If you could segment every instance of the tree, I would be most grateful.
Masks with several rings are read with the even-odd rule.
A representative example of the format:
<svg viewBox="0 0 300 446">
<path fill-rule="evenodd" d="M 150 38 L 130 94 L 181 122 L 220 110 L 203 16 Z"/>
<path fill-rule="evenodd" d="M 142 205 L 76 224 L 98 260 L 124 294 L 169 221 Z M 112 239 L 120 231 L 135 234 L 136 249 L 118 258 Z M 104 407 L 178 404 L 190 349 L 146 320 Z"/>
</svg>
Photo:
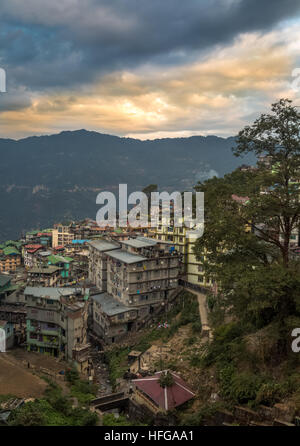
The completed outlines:
<svg viewBox="0 0 300 446">
<path fill-rule="evenodd" d="M 299 184 L 300 176 L 300 115 L 296 107 L 292 106 L 292 100 L 282 99 L 271 106 L 273 114 L 264 114 L 251 126 L 247 126 L 238 134 L 237 145 L 233 152 L 238 156 L 251 152 L 258 156 L 263 156 L 268 164 L 261 163 L 257 178 L 258 183 L 261 187 L 261 191 L 266 193 L 256 195 L 251 201 L 253 213 L 253 224 L 264 222 L 262 227 L 254 226 L 260 237 L 267 242 L 276 245 L 280 250 L 283 262 L 287 267 L 290 259 L 289 246 L 292 230 L 299 229 L 300 219 Z M 278 232 L 282 237 L 277 237 Z"/>
<path fill-rule="evenodd" d="M 175 383 L 173 375 L 168 371 L 164 372 L 162 372 L 159 379 L 159 383 L 162 388 L 168 387 L 172 387 L 174 384 Z"/>
<path fill-rule="evenodd" d="M 250 126 L 245 127 L 238 135 L 234 151 L 237 156 L 253 151 L 260 158 L 256 168 L 239 169 L 223 178 L 214 178 L 197 185 L 195 189 L 205 192 L 205 230 L 202 238 L 198 239 L 194 249 L 198 259 L 202 258 L 205 252 L 204 270 L 206 274 L 216 281 L 219 287 L 217 302 L 218 309 L 232 313 L 246 324 L 252 324 L 258 328 L 274 321 L 278 322 L 282 338 L 286 335 L 287 327 L 292 318 L 300 316 L 300 274 L 299 262 L 292 259 L 289 245 L 292 232 L 299 227 L 300 218 L 299 187 L 297 183 L 300 179 L 300 140 L 299 135 L 300 115 L 288 99 L 283 99 L 272 105 L 272 114 L 263 115 Z"/>
</svg>

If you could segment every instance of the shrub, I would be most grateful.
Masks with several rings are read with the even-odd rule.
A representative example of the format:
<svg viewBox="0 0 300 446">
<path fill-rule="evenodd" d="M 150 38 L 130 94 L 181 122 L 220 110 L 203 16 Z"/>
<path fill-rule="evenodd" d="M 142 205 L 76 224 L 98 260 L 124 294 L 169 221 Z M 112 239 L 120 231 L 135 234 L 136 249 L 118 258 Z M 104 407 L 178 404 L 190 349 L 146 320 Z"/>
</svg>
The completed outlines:
<svg viewBox="0 0 300 446">
<path fill-rule="evenodd" d="M 192 327 L 192 331 L 195 333 L 201 333 L 202 329 L 202 325 L 200 321 L 195 321 L 194 323 L 193 321 Z"/>
<path fill-rule="evenodd" d="M 66 375 L 65 373 L 66 379 L 69 383 L 74 384 L 76 380 L 80 379 L 79 378 L 79 374 L 77 370 L 73 367 L 74 368 L 68 369 L 66 371 Z"/>
</svg>

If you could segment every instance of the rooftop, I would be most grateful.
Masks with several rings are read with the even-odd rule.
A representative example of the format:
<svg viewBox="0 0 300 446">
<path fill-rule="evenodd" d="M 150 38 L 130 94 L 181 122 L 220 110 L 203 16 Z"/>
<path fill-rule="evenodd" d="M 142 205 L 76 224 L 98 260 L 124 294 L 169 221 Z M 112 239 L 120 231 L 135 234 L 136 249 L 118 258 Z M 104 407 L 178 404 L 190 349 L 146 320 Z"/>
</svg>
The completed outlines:
<svg viewBox="0 0 300 446">
<path fill-rule="evenodd" d="M 4 287 L 4 286 L 8 285 L 12 278 L 11 276 L 7 275 L 0 275 L 0 287 Z"/>
<path fill-rule="evenodd" d="M 29 287 L 27 286 L 24 291 L 25 296 L 26 295 L 30 295 L 35 297 L 44 298 L 48 298 L 56 300 L 59 300 L 61 296 L 62 297 L 66 297 L 77 294 L 83 294 L 84 292 L 83 288 L 79 288 L 55 287 Z M 85 291 L 87 292 L 87 288 Z"/>
<path fill-rule="evenodd" d="M 39 267 L 35 267 L 28 270 L 29 273 L 38 274 L 52 274 L 60 270 L 62 268 L 57 267 L 53 265 L 46 265 L 48 266 Z"/>
<path fill-rule="evenodd" d="M 125 306 L 117 300 L 111 296 L 105 293 L 94 295 L 90 297 L 99 304 L 100 304 L 102 309 L 108 316 L 112 316 L 129 311 L 134 310 L 134 308 Z"/>
<path fill-rule="evenodd" d="M 119 249 L 120 247 L 118 244 L 104 240 L 93 240 L 95 241 L 90 241 L 89 244 L 96 249 L 101 252 L 109 251 L 110 250 Z"/>
<path fill-rule="evenodd" d="M 137 388 L 147 395 L 162 409 L 167 411 L 181 405 L 195 396 L 195 395 L 189 388 L 182 378 L 178 375 L 170 371 L 171 376 L 172 375 L 174 382 L 171 386 L 167 387 L 161 387 L 159 380 L 162 374 L 168 371 L 162 371 L 155 373 L 155 375 L 143 378 L 133 380 Z"/>
<path fill-rule="evenodd" d="M 59 263 L 69 263 L 73 262 L 73 259 L 70 257 L 66 257 L 59 255 L 50 255 L 48 258 L 48 262 L 52 264 L 53 265 L 55 265 Z"/>
<path fill-rule="evenodd" d="M 158 241 L 156 240 L 144 237 L 138 237 L 134 239 L 125 240 L 121 242 L 122 244 L 130 246 L 136 248 L 140 248 L 149 247 L 157 245 Z"/>
<path fill-rule="evenodd" d="M 143 256 L 127 252 L 120 249 L 118 250 L 110 251 L 106 253 L 108 256 L 116 259 L 127 264 L 132 264 L 140 262 L 141 262 L 148 259 L 147 258 Z"/>
</svg>

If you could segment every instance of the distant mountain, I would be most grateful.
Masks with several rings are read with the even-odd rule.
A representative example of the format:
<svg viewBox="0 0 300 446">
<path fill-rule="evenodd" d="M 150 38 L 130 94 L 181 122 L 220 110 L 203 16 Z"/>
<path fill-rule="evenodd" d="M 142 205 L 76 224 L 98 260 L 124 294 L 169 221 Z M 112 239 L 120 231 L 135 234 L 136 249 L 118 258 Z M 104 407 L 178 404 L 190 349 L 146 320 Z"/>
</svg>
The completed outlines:
<svg viewBox="0 0 300 446">
<path fill-rule="evenodd" d="M 190 190 L 196 182 L 215 175 L 222 176 L 244 163 L 252 164 L 256 161 L 250 156 L 242 159 L 234 157 L 231 149 L 234 145 L 234 137 L 224 139 L 216 136 L 195 136 L 188 138 L 169 138 L 145 141 L 108 135 L 82 130 L 66 131 L 50 136 L 30 137 L 20 140 L 0 139 L 0 203 L 1 207 L 0 218 L 0 240 L 18 237 L 22 230 L 47 227 L 57 221 L 74 218 L 95 217 L 98 207 L 95 202 L 97 194 L 100 190 L 116 191 L 120 183 L 128 183 L 128 191 L 141 190 L 150 183 L 158 184 L 160 190 Z"/>
</svg>

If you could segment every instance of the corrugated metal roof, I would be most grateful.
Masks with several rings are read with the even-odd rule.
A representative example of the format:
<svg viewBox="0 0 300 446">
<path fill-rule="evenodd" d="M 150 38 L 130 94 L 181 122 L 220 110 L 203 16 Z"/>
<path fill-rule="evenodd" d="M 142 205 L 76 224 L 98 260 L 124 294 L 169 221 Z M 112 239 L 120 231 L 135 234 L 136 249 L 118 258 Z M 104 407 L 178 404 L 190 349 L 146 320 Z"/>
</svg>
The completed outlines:
<svg viewBox="0 0 300 446">
<path fill-rule="evenodd" d="M 129 307 L 126 306 L 111 296 L 106 293 L 102 293 L 100 294 L 91 296 L 92 299 L 101 305 L 102 311 L 106 313 L 109 316 L 111 316 L 130 311 L 135 310 L 135 308 Z"/>
<path fill-rule="evenodd" d="M 120 248 L 120 245 L 106 240 L 93 240 L 95 241 L 90 241 L 89 244 L 96 249 L 101 252 L 103 252 Z"/>
<path fill-rule="evenodd" d="M 56 272 L 57 271 L 61 270 L 62 269 L 53 265 L 49 265 L 45 267 L 34 267 L 28 270 L 29 273 L 40 274 L 51 274 Z"/>
<path fill-rule="evenodd" d="M 140 248 L 149 247 L 157 245 L 158 242 L 155 240 L 150 239 L 143 237 L 138 237 L 134 239 L 125 240 L 121 242 L 122 244 L 130 246 L 136 248 Z"/>
<path fill-rule="evenodd" d="M 26 287 L 24 291 L 25 296 L 26 295 L 30 295 L 36 297 L 44 298 L 48 298 L 56 300 L 59 300 L 61 296 L 67 297 L 75 294 L 79 292 L 83 294 L 83 289 L 81 288 L 73 288 L 51 287 Z M 88 292 L 87 288 L 85 291 Z"/>
<path fill-rule="evenodd" d="M 108 256 L 116 259 L 127 264 L 131 264 L 141 262 L 145 260 L 147 260 L 147 258 L 136 254 L 130 253 L 120 249 L 121 250 L 110 251 L 106 253 Z"/>
<path fill-rule="evenodd" d="M 11 281 L 12 277 L 13 276 L 7 275 L 0 275 L 0 287 L 4 287 L 5 286 Z"/>
</svg>

